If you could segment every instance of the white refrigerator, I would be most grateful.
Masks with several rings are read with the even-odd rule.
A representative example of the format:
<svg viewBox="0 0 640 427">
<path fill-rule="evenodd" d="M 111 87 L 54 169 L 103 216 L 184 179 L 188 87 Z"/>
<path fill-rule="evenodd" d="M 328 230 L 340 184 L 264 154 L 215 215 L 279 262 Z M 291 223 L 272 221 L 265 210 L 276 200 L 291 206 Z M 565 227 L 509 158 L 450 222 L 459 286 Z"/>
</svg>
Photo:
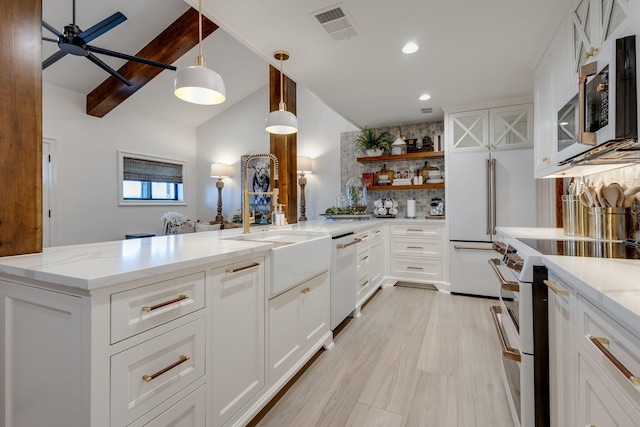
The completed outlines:
<svg viewBox="0 0 640 427">
<path fill-rule="evenodd" d="M 534 164 L 532 148 L 490 152 L 455 153 L 448 156 L 445 170 L 447 178 L 446 207 L 449 229 L 449 251 L 451 292 L 474 295 L 494 297 L 499 297 L 499 282 L 489 264 L 489 259 L 499 257 L 492 249 L 492 242 L 498 239 L 495 227 L 536 227 L 536 183 L 533 170 Z"/>
</svg>

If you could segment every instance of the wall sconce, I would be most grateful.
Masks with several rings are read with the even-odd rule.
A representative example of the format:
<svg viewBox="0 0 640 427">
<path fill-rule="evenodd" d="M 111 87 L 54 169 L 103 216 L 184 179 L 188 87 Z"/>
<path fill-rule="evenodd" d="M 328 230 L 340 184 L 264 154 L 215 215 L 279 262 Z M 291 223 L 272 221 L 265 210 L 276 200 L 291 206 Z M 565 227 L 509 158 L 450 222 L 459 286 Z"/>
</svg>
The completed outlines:
<svg viewBox="0 0 640 427">
<path fill-rule="evenodd" d="M 224 186 L 223 178 L 227 178 L 230 177 L 230 169 L 229 165 L 220 163 L 211 163 L 210 176 L 213 178 L 217 177 L 216 187 L 218 190 L 218 195 L 217 214 L 214 222 L 219 223 L 224 222 L 224 218 L 222 215 L 222 190 Z"/>
<path fill-rule="evenodd" d="M 307 221 L 306 212 L 305 187 L 307 183 L 307 179 L 304 174 L 312 174 L 312 161 L 310 157 L 304 156 L 297 156 L 297 171 L 300 175 L 298 182 L 300 186 L 301 190 L 300 201 L 300 215 L 299 221 Z"/>
</svg>

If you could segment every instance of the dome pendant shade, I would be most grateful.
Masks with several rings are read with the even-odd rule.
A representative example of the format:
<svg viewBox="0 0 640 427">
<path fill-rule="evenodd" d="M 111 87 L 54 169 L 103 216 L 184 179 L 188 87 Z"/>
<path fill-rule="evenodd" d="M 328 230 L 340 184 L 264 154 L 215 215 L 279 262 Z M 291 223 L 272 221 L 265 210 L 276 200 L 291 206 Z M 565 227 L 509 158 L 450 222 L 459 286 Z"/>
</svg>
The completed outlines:
<svg viewBox="0 0 640 427">
<path fill-rule="evenodd" d="M 298 132 L 298 120 L 294 114 L 284 109 L 284 104 L 281 103 L 279 110 L 269 113 L 265 121 L 265 130 L 270 133 L 279 134 L 292 134 Z"/>
<path fill-rule="evenodd" d="M 174 94 L 179 98 L 187 102 L 203 105 L 214 105 L 222 103 L 226 100 L 226 91 L 224 83 L 220 75 L 214 71 L 204 66 L 197 65 L 179 69 L 177 72 L 174 83 Z"/>
<path fill-rule="evenodd" d="M 286 106 L 283 94 L 284 90 L 284 86 L 282 66 L 283 61 L 289 59 L 289 53 L 285 51 L 279 50 L 274 53 L 274 57 L 280 61 L 280 96 L 279 109 L 269 113 L 265 121 L 265 130 L 270 133 L 287 135 L 296 133 L 298 130 L 298 121 L 296 116 L 292 113 L 286 110 Z"/>
</svg>

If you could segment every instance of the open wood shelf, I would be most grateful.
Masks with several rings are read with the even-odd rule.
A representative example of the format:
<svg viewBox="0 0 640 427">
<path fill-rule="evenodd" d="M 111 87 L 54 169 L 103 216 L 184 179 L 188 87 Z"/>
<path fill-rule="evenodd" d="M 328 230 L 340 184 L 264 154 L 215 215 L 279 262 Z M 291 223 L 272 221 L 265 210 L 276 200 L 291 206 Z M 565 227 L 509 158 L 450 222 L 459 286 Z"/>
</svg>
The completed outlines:
<svg viewBox="0 0 640 427">
<path fill-rule="evenodd" d="M 387 155 L 372 157 L 358 157 L 356 162 L 365 163 L 371 162 L 390 161 L 409 159 L 434 158 L 440 158 L 444 157 L 444 151 L 433 152 L 435 151 L 426 151 L 424 152 L 419 152 L 403 154 L 395 155 Z"/>
<path fill-rule="evenodd" d="M 399 185 L 395 186 L 391 185 L 375 186 L 367 186 L 367 191 L 373 191 L 396 190 L 404 190 L 427 189 L 445 189 L 445 183 L 437 183 L 435 184 L 409 185 Z"/>
</svg>

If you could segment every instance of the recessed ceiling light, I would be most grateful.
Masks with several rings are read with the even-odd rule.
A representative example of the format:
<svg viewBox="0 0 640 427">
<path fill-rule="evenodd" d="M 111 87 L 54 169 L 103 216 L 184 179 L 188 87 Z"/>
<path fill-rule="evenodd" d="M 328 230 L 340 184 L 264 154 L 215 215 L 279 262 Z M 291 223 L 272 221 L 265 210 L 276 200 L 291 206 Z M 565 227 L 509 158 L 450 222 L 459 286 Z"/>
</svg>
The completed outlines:
<svg viewBox="0 0 640 427">
<path fill-rule="evenodd" d="M 431 97 L 430 95 L 425 93 L 425 94 L 420 95 L 418 99 L 421 101 L 425 101 L 431 99 Z"/>
<path fill-rule="evenodd" d="M 411 54 L 416 52 L 419 50 L 419 46 L 415 43 L 414 42 L 410 42 L 406 44 L 405 44 L 402 49 L 402 52 L 406 54 Z"/>
</svg>

